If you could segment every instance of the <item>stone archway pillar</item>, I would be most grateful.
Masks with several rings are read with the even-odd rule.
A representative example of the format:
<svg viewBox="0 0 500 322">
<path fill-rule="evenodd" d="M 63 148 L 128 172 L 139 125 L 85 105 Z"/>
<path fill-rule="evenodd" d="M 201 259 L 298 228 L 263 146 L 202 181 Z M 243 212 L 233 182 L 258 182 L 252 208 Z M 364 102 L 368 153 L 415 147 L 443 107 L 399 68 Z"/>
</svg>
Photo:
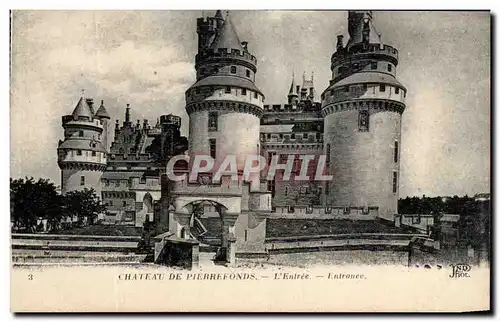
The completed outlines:
<svg viewBox="0 0 500 322">
<path fill-rule="evenodd" d="M 238 214 L 224 212 L 220 215 L 222 215 L 223 228 L 222 237 L 222 246 L 226 253 L 226 261 L 229 266 L 235 266 L 236 262 L 236 248 L 235 225 L 236 221 L 238 218 L 239 214 Z"/>
<path fill-rule="evenodd" d="M 174 214 L 174 218 L 177 222 L 178 223 L 176 232 L 176 236 L 180 238 L 186 239 L 190 239 L 190 225 L 191 213 L 186 208 L 182 208 L 184 209 L 176 210 Z"/>
</svg>

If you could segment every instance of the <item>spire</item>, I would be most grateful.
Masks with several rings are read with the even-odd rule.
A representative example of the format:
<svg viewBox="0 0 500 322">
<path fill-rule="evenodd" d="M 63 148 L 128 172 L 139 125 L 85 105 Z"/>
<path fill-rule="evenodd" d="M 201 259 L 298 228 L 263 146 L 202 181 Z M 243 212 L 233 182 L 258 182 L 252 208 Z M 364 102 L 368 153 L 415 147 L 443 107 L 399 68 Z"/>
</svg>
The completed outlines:
<svg viewBox="0 0 500 322">
<path fill-rule="evenodd" d="M 243 51 L 244 49 L 241 43 L 234 27 L 232 23 L 228 11 L 227 17 L 223 24 L 218 32 L 216 37 L 210 46 L 210 48 L 216 50 L 221 48 L 232 49 L 237 49 Z"/>
<path fill-rule="evenodd" d="M 293 71 L 292 76 L 292 81 L 290 87 L 288 96 L 290 97 L 293 96 L 298 96 L 298 94 L 296 90 L 295 79 L 295 75 Z"/>
<path fill-rule="evenodd" d="M 87 117 L 89 120 L 92 119 L 92 112 L 85 99 L 82 95 L 75 108 L 72 114 L 75 118 L 83 117 Z"/>
<path fill-rule="evenodd" d="M 221 10 L 217 10 L 215 16 L 216 19 L 223 19 L 222 13 Z"/>
<path fill-rule="evenodd" d="M 109 114 L 105 108 L 103 102 L 103 100 L 101 100 L 101 103 L 95 115 L 96 117 L 105 118 L 111 119 Z"/>
</svg>

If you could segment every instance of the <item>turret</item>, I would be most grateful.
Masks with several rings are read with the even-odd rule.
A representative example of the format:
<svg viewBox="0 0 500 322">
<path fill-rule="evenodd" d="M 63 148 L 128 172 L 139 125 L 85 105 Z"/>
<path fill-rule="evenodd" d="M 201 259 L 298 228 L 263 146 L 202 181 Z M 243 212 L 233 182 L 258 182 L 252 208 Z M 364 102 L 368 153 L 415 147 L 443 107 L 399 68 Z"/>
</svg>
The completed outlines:
<svg viewBox="0 0 500 322">
<path fill-rule="evenodd" d="M 197 82 L 186 91 L 186 109 L 190 119 L 190 153 L 203 153 L 221 160 L 228 154 L 237 155 L 238 161 L 243 161 L 246 155 L 258 155 L 260 122 L 260 118 L 263 113 L 263 94 L 255 84 L 255 74 L 257 70 L 257 59 L 248 50 L 248 42 L 240 40 L 229 14 L 224 20 L 220 28 L 214 28 L 215 34 L 213 38 L 207 40 L 212 29 L 206 26 L 207 22 L 218 17 L 218 13 L 214 18 L 207 17 L 198 22 L 198 32 L 201 40 L 200 51 L 196 58 Z M 246 124 L 235 128 L 234 124 Z"/>
<path fill-rule="evenodd" d="M 98 109 L 95 114 L 95 117 L 100 120 L 102 125 L 103 125 L 102 142 L 108 153 L 109 153 L 109 149 L 112 141 L 112 138 L 110 128 L 110 116 L 105 107 L 104 104 L 103 100 L 101 100 L 101 103 Z"/>
<path fill-rule="evenodd" d="M 106 167 L 106 149 L 102 142 L 102 137 L 104 128 L 101 117 L 94 117 L 92 110 L 88 103 L 89 101 L 82 96 L 79 100 L 71 115 L 62 116 L 62 125 L 64 129 L 64 140 L 59 142 L 58 151 L 58 164 L 61 170 L 61 188 L 63 194 L 69 191 L 87 188 L 94 188 L 100 195 L 100 178 Z"/>
<path fill-rule="evenodd" d="M 371 206 L 378 207 L 380 216 L 390 219 L 397 213 L 397 204 L 399 189 L 399 157 L 401 149 L 401 118 L 405 108 L 406 89 L 396 78 L 396 67 L 398 63 L 397 50 L 390 46 L 383 44 L 373 22 L 373 15 L 371 11 L 350 11 L 348 17 L 349 40 L 344 48 L 341 35 L 337 37 L 336 51 L 332 56 L 331 65 L 332 77 L 329 87 L 322 93 L 322 113 L 324 117 L 324 151 L 326 155 L 328 172 L 334 176 L 333 181 L 325 184 L 324 191 L 327 204 L 350 207 L 355 206 Z"/>
</svg>

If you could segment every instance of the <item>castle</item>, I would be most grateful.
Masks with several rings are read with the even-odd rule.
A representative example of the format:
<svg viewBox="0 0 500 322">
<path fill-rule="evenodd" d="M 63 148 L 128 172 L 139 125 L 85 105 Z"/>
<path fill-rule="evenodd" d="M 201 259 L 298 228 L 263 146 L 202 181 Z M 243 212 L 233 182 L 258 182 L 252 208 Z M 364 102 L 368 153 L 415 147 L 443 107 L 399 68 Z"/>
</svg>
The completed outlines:
<svg viewBox="0 0 500 322">
<path fill-rule="evenodd" d="M 257 58 L 252 53 L 248 42 L 240 40 L 228 14 L 225 18 L 220 10 L 214 16 L 197 19 L 198 51 L 195 58 L 196 82 L 185 92 L 186 110 L 189 116 L 189 139 L 179 135 L 180 117 L 164 114 L 153 127 L 146 121 L 131 123 L 129 106 L 122 127 L 117 120 L 112 143 L 110 118 L 103 104 L 94 113 L 93 100 L 82 97 L 72 114 L 62 117 L 66 137 L 58 146 L 58 160 L 62 175 L 62 192 L 87 187 L 96 188 L 108 206 L 108 221 L 141 225 L 147 215 L 153 218 L 159 232 L 169 230 L 181 237 L 204 234 L 206 223 L 193 224 L 192 213 L 222 218 L 222 245 L 232 251 L 227 245 L 257 243 L 265 237 L 265 218 L 279 214 L 293 215 L 297 218 L 306 217 L 369 219 L 380 217 L 392 220 L 397 211 L 401 142 L 401 118 L 405 108 L 406 89 L 396 78 L 398 52 L 394 47 L 384 44 L 374 25 L 372 11 L 349 11 L 348 16 L 349 40 L 345 44 L 342 36 L 337 36 L 336 50 L 331 57 L 330 67 L 332 74 L 329 86 L 317 97 L 313 75 L 308 79 L 304 74 L 301 86 L 292 79 L 286 104 L 264 104 L 265 92 L 256 86 Z M 276 154 L 280 164 L 285 163 L 289 155 L 314 155 L 309 164 L 315 165 L 322 155 L 326 156 L 325 170 L 333 176 L 333 181 L 286 181 L 278 174 L 274 179 L 258 178 L 236 181 L 224 176 L 216 182 L 210 173 L 202 173 L 194 180 L 187 178 L 174 182 L 163 179 L 166 160 L 179 153 L 193 158 L 200 154 L 209 155 L 218 162 L 228 155 L 235 155 L 239 174 L 243 169 L 245 155 L 262 155 L 271 163 Z M 178 162 L 175 172 L 184 173 L 188 162 Z M 295 158 L 292 172 L 299 173 L 301 160 Z"/>
</svg>

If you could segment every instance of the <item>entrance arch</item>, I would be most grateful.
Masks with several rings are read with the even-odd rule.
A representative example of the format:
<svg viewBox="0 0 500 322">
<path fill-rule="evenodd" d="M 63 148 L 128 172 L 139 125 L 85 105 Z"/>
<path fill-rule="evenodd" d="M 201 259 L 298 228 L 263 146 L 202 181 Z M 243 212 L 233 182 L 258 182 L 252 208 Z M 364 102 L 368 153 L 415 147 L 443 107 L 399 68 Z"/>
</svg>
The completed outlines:
<svg viewBox="0 0 500 322">
<path fill-rule="evenodd" d="M 235 246 L 236 239 L 234 234 L 235 230 L 235 223 L 239 215 L 234 213 L 229 212 L 229 207 L 228 207 L 214 198 L 200 198 L 173 203 L 177 205 L 182 205 L 182 207 L 175 207 L 174 218 L 176 222 L 176 227 L 171 228 L 175 232 L 177 237 L 187 239 L 195 239 L 206 246 L 212 246 L 216 252 L 214 262 L 235 264 Z"/>
</svg>

